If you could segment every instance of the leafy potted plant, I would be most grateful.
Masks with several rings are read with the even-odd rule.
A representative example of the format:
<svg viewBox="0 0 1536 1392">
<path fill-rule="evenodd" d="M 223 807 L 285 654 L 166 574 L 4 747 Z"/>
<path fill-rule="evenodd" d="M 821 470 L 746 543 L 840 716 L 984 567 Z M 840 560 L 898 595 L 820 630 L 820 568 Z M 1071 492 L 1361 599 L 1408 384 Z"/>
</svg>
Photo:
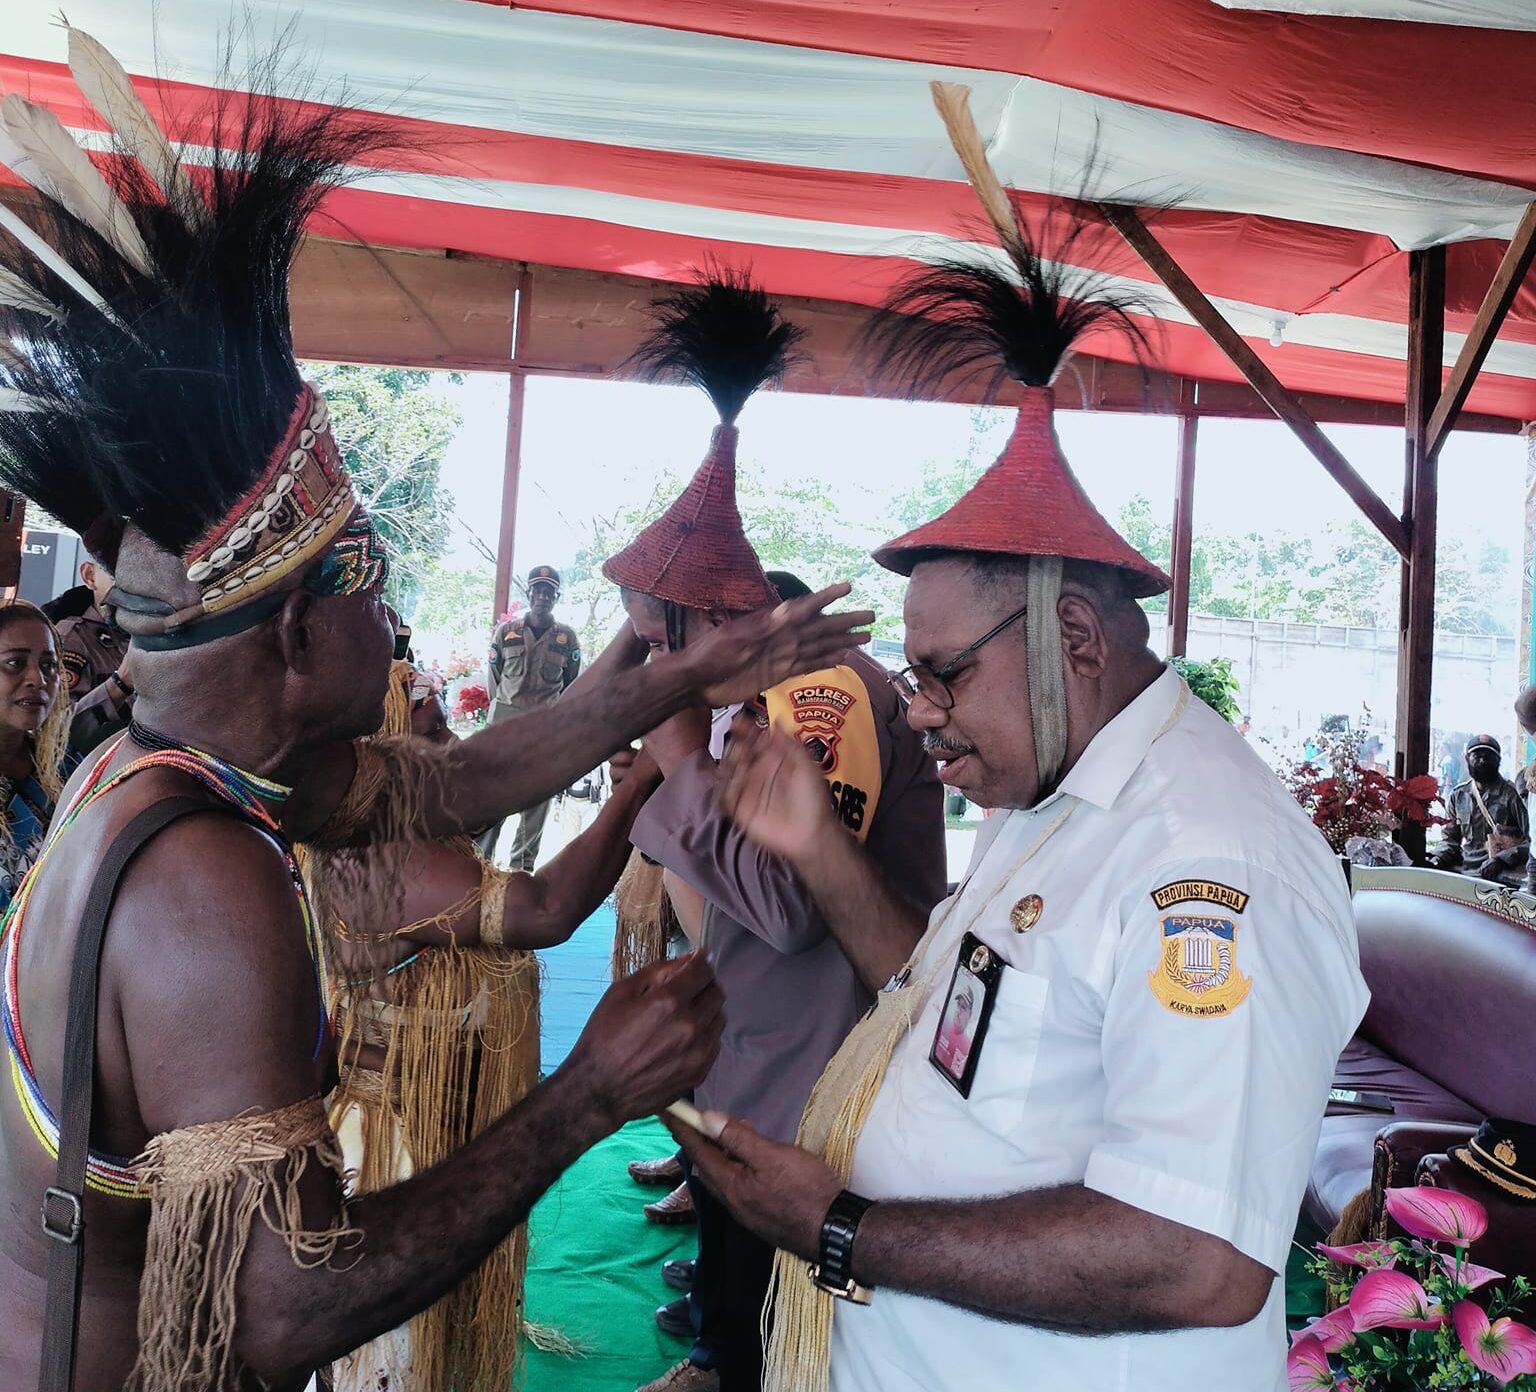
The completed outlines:
<svg viewBox="0 0 1536 1392">
<path fill-rule="evenodd" d="M 1228 723 L 1236 724 L 1241 714 L 1236 698 L 1240 685 L 1232 670 L 1231 659 L 1216 658 L 1204 663 L 1183 657 L 1173 657 L 1168 662 L 1189 686 L 1192 693 L 1224 718 Z"/>
<path fill-rule="evenodd" d="M 1500 1388 L 1512 1392 L 1536 1392 L 1536 1331 L 1511 1316 L 1532 1293 L 1531 1283 L 1519 1276 L 1501 1288 L 1502 1274 L 1471 1262 L 1467 1249 L 1488 1230 L 1488 1211 L 1474 1199 L 1451 1190 L 1417 1187 L 1386 1190 L 1386 1215 L 1407 1235 L 1334 1247 L 1319 1244 L 1310 1267 L 1326 1284 L 1336 1307 L 1293 1335 L 1287 1366 L 1290 1392 L 1430 1392 L 1459 1392 Z"/>
</svg>

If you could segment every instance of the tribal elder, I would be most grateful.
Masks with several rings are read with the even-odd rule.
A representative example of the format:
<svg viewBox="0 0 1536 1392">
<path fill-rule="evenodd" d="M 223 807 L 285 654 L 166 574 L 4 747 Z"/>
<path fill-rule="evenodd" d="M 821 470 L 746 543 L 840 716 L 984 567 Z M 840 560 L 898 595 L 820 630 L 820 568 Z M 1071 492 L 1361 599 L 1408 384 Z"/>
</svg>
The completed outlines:
<svg viewBox="0 0 1536 1392">
<path fill-rule="evenodd" d="M 1006 452 L 949 512 L 876 551 L 879 562 L 910 578 L 905 600 L 908 714 L 953 785 L 999 814 L 985 823 L 962 887 L 923 923 L 865 852 L 837 829 L 797 749 L 768 735 L 728 756 L 724 802 L 745 834 L 794 865 L 877 1001 L 817 1082 L 795 1148 L 765 1139 L 743 1121 L 705 1115 L 716 1140 L 675 1127 L 698 1170 L 742 1221 L 780 1249 L 766 1385 L 775 1392 L 907 1392 L 1082 1388 L 1098 1392 L 1282 1392 L 1286 1384 L 1283 1272 L 1336 1060 L 1365 1006 L 1347 890 L 1325 843 L 1248 746 L 1147 649 L 1148 623 L 1136 601 L 1169 583 L 1098 515 L 1067 467 L 1053 433 L 1050 381 L 1076 334 L 1127 323 L 1111 302 L 1069 298 L 1073 288 L 1019 225 L 1005 239 L 1018 278 L 967 260 L 918 271 L 895 305 L 931 315 L 890 324 L 895 362 L 942 373 L 1001 350 L 1024 398 Z M 968 1048 L 946 1047 L 942 1019 L 969 994 Z"/>
<path fill-rule="evenodd" d="M 0 1230 L 0 1386 L 55 1388 L 69 1385 L 72 1260 L 85 1245 L 74 1385 L 156 1392 L 300 1388 L 312 1372 L 429 1305 L 473 1270 L 573 1158 L 624 1121 L 660 1108 L 705 1075 L 720 1031 L 721 995 L 697 955 L 631 978 L 602 1000 L 566 1065 L 450 1158 L 403 1182 L 346 1202 L 322 1099 L 335 1077 L 321 949 L 290 841 L 340 846 L 456 835 L 544 797 L 689 702 L 734 700 L 848 647 L 847 622 L 819 616 L 827 595 L 721 629 L 696 649 L 592 685 L 515 733 L 493 729 L 444 751 L 405 741 L 353 742 L 379 725 L 393 644 L 380 593 L 388 561 L 341 465 L 324 402 L 299 378 L 288 321 L 288 268 L 303 225 L 337 175 L 377 146 L 375 129 L 340 112 L 231 98 L 195 180 L 146 131 L 138 110 L 122 137 L 149 165 L 119 160 L 97 191 L 94 227 L 45 204 L 23 228 L 36 254 L 0 244 L 14 281 L 0 319 L 10 346 L 0 370 L 0 479 L 80 530 L 106 515 L 123 521 L 112 606 L 135 648 L 135 723 L 67 786 L 49 845 L 5 920 L 5 1032 L 13 1085 L 0 1091 L 0 1202 L 22 1221 Z M 108 54 L 72 30 L 72 60 L 83 86 L 114 111 L 136 98 Z M 71 968 L 83 929 L 106 924 L 98 981 L 80 987 L 87 1009 L 69 1011 Z M 53 167 L 58 127 L 29 168 L 47 192 L 89 162 Z M 108 903 L 108 857 L 173 816 L 128 862 Z M 98 1023 L 95 1043 L 71 1030 L 77 1069 L 65 1072 L 66 1021 Z M 24 109 L 30 131 L 52 119 L 9 96 L 2 115 Z"/>
<path fill-rule="evenodd" d="M 665 777 L 635 821 L 633 844 L 703 896 L 699 946 L 709 954 L 727 1003 L 720 1056 L 694 1100 L 750 1118 L 762 1134 L 789 1142 L 815 1079 L 872 998 L 790 862 L 751 843 L 721 815 L 717 801 L 719 737 L 712 739 L 711 710 L 701 705 L 672 719 L 645 740 Z M 770 610 L 780 602 L 744 532 L 736 500 L 737 417 L 752 391 L 779 376 L 800 332 L 745 274 L 714 269 L 702 283 L 661 300 L 636 359 L 658 375 L 703 385 L 720 415 L 705 461 L 664 513 L 602 567 L 621 588 L 634 630 L 659 655 L 690 648 L 732 615 Z M 941 897 L 945 888 L 942 792 L 933 767 L 880 666 L 851 649 L 822 670 L 804 672 L 766 691 L 735 716 L 735 727 L 750 729 L 759 722 L 791 731 L 842 836 L 864 847 L 917 917 Z M 699 1328 L 691 1356 L 641 1392 L 758 1392 L 762 1357 L 760 1318 L 774 1253 L 706 1191 L 690 1184 L 698 1216 L 699 1250 L 690 1298 Z M 723 737 L 730 711 L 722 711 L 713 726 Z"/>
</svg>

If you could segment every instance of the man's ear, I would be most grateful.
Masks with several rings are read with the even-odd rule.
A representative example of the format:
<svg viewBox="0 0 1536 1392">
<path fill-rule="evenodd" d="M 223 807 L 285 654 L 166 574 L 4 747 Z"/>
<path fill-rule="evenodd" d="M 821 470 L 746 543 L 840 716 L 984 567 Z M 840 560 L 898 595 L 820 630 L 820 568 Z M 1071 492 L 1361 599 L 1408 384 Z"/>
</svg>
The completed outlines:
<svg viewBox="0 0 1536 1392">
<path fill-rule="evenodd" d="M 95 567 L 93 562 L 85 561 L 79 565 L 79 578 L 86 587 L 94 590 L 95 582 Z"/>
<path fill-rule="evenodd" d="M 1103 675 L 1109 656 L 1109 645 L 1102 617 L 1094 605 L 1080 595 L 1068 593 L 1061 596 L 1057 607 L 1065 664 L 1076 677 L 1096 680 Z"/>
<path fill-rule="evenodd" d="M 707 610 L 707 619 L 710 627 L 720 627 L 731 619 L 731 614 L 727 611 L 719 609 Z"/>
<path fill-rule="evenodd" d="M 313 596 L 306 589 L 300 588 L 289 593 L 276 617 L 276 631 L 279 651 L 285 666 L 295 673 L 308 673 L 313 667 L 315 647 L 314 622 L 316 615 Z"/>
</svg>

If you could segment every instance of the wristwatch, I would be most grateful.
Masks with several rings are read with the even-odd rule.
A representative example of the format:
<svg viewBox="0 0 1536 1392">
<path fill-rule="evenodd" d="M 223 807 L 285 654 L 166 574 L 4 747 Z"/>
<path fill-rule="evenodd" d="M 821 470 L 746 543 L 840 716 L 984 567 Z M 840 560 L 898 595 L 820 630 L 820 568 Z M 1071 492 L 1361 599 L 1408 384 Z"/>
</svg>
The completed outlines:
<svg viewBox="0 0 1536 1392">
<path fill-rule="evenodd" d="M 818 1261 L 809 1267 L 810 1278 L 817 1287 L 835 1297 L 866 1305 L 872 1302 L 873 1290 L 855 1283 L 851 1272 L 854 1241 L 858 1226 L 864 1214 L 875 1202 L 843 1189 L 834 1199 L 823 1221 L 819 1242 Z"/>
</svg>

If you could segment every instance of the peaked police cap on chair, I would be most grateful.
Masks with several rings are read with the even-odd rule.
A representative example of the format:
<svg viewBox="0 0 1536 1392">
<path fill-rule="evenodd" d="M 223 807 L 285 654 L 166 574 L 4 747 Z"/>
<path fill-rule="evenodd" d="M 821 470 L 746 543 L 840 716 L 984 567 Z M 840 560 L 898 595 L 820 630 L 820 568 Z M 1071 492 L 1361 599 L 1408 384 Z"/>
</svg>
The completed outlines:
<svg viewBox="0 0 1536 1392">
<path fill-rule="evenodd" d="M 659 300 L 653 311 L 654 330 L 630 360 L 648 381 L 689 381 L 707 392 L 721 417 L 705 459 L 682 493 L 624 549 L 603 563 L 603 575 L 622 587 L 691 608 L 745 612 L 779 602 L 745 533 L 736 500 L 737 416 L 751 394 L 764 384 L 781 379 L 804 332 L 790 323 L 748 274 L 711 266 L 702 284 Z"/>
</svg>

